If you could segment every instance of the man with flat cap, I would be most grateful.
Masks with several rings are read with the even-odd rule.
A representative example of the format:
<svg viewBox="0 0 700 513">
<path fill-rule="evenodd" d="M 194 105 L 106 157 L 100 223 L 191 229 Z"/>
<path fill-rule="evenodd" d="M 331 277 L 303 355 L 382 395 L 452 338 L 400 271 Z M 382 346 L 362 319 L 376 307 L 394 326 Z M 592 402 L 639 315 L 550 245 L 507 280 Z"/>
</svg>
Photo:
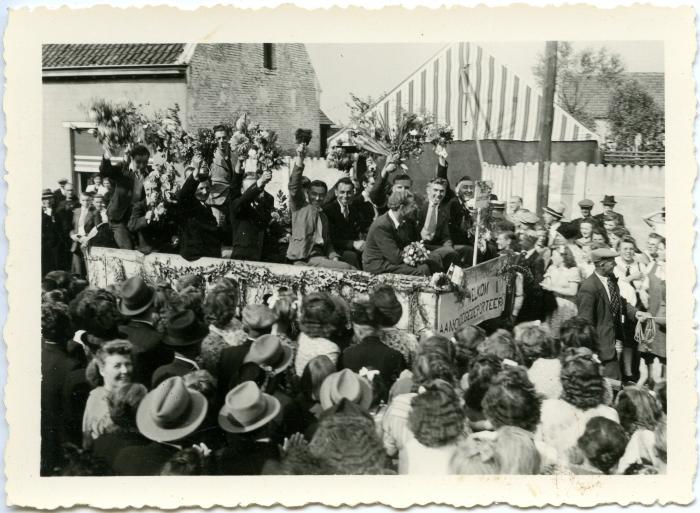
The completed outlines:
<svg viewBox="0 0 700 513">
<path fill-rule="evenodd" d="M 594 271 L 582 284 L 577 294 L 578 315 L 591 323 L 597 333 L 598 345 L 597 353 L 603 365 L 604 376 L 613 379 L 620 379 L 620 372 L 617 347 L 621 350 L 626 331 L 625 324 L 635 322 L 637 312 L 633 305 L 628 304 L 626 300 L 621 296 L 614 270 L 618 253 L 608 247 L 591 250 L 591 259 L 595 267 Z"/>
<path fill-rule="evenodd" d="M 594 227 L 599 225 L 596 220 L 591 214 L 592 209 L 594 205 L 593 201 L 589 199 L 584 199 L 580 201 L 579 200 L 578 205 L 580 209 L 581 216 L 571 221 L 572 226 L 574 226 L 578 230 L 582 221 L 588 221 L 592 222 Z"/>
<path fill-rule="evenodd" d="M 614 195 L 605 195 L 602 201 L 603 208 L 603 212 L 594 216 L 593 216 L 599 226 L 603 226 L 605 217 L 612 217 L 616 219 L 617 226 L 625 227 L 625 223 L 623 215 L 618 212 L 614 212 L 614 208 L 617 203 Z"/>
</svg>

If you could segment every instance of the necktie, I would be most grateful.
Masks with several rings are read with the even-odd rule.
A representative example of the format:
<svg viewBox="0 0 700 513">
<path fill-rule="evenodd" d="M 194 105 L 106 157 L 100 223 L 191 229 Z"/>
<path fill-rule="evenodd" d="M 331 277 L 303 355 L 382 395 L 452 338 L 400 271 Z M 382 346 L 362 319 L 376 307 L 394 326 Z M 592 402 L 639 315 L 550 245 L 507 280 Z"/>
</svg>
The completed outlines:
<svg viewBox="0 0 700 513">
<path fill-rule="evenodd" d="M 349 211 L 347 206 L 342 206 L 342 213 L 345 219 L 347 220 L 349 215 Z"/>
<path fill-rule="evenodd" d="M 620 313 L 621 307 L 621 303 L 619 287 L 616 278 L 612 276 L 608 276 L 608 286 L 610 294 L 610 304 L 612 313 L 615 319 Z"/>
<path fill-rule="evenodd" d="M 428 218 L 426 225 L 426 230 L 429 234 L 434 235 L 437 223 L 437 209 L 435 205 L 430 205 L 429 209 Z"/>
<path fill-rule="evenodd" d="M 628 265 L 626 267 L 626 272 L 625 276 L 627 277 L 631 275 L 631 267 L 632 266 Z"/>
</svg>

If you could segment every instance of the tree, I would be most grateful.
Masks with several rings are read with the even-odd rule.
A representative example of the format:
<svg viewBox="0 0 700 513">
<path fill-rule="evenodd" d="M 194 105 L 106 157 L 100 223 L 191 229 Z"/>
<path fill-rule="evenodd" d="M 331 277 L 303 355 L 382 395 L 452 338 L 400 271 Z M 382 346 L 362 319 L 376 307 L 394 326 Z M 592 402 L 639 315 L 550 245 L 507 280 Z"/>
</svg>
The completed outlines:
<svg viewBox="0 0 700 513">
<path fill-rule="evenodd" d="M 628 151 L 635 150 L 635 140 L 637 134 L 641 134 L 641 144 L 637 149 L 641 151 L 664 151 L 664 141 L 665 125 L 664 114 L 651 95 L 635 80 L 627 80 L 620 84 L 615 90 L 610 100 L 609 113 L 611 135 L 610 139 L 614 142 L 617 150 Z"/>
<path fill-rule="evenodd" d="M 576 119 L 590 129 L 595 129 L 595 121 L 588 112 L 588 101 L 585 96 L 586 89 L 590 80 L 594 79 L 609 89 L 614 89 L 622 82 L 625 69 L 623 61 L 618 54 L 610 53 L 604 46 L 595 51 L 590 48 L 574 52 L 570 42 L 559 42 L 557 56 L 557 76 L 556 93 L 557 103 Z M 546 64 L 544 54 L 539 54 L 537 62 L 533 69 L 538 85 L 542 87 L 544 80 Z"/>
</svg>

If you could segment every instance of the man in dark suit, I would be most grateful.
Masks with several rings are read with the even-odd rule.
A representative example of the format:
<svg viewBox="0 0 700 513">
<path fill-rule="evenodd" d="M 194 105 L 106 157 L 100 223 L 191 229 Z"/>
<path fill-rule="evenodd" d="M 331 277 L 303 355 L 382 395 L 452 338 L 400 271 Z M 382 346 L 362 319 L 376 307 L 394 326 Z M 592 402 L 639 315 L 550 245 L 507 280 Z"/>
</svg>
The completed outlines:
<svg viewBox="0 0 700 513">
<path fill-rule="evenodd" d="M 55 204 L 57 205 L 68 197 L 66 190 L 66 186 L 68 183 L 68 179 L 63 178 L 58 181 L 59 187 L 52 192 L 53 196 L 55 200 Z"/>
<path fill-rule="evenodd" d="M 334 247 L 339 254 L 342 260 L 356 268 L 360 268 L 362 252 L 366 241 L 361 235 L 361 225 L 364 217 L 361 209 L 366 209 L 365 203 L 358 203 L 353 201 L 355 188 L 351 178 L 343 177 L 336 184 L 335 188 L 334 201 L 325 205 L 323 210 L 328 219 L 330 227 L 330 237 Z"/>
<path fill-rule="evenodd" d="M 71 272 L 80 276 L 85 276 L 85 266 L 82 245 L 87 242 L 86 238 L 94 226 L 94 210 L 91 205 L 91 199 L 89 195 L 85 193 L 80 193 L 80 207 L 73 210 L 71 228 L 69 236 L 72 242 L 70 249 L 72 256 Z"/>
<path fill-rule="evenodd" d="M 582 216 L 572 220 L 571 224 L 579 231 L 581 222 L 586 221 L 593 223 L 593 227 L 598 226 L 597 220 L 591 215 L 591 211 L 594 205 L 593 201 L 589 199 L 584 199 L 578 202 L 581 215 Z M 602 229 L 602 224 L 600 226 Z"/>
<path fill-rule="evenodd" d="M 578 315 L 587 320 L 592 324 L 597 333 L 598 355 L 604 367 L 604 376 L 613 379 L 620 379 L 620 369 L 618 361 L 618 348 L 622 351 L 622 342 L 625 337 L 625 325 L 635 321 L 637 314 L 636 309 L 621 296 L 617 280 L 614 274 L 616 252 L 608 248 L 601 248 L 591 251 L 591 259 L 595 266 L 595 271 L 581 285 L 577 294 Z"/>
<path fill-rule="evenodd" d="M 221 258 L 221 239 L 218 224 L 210 206 L 206 202 L 209 195 L 210 187 L 208 177 L 198 165 L 186 180 L 178 193 L 178 216 L 180 227 L 180 256 L 190 261 L 205 257 Z"/>
<path fill-rule="evenodd" d="M 149 172 L 148 163 L 150 152 L 145 146 L 136 145 L 131 150 L 125 161 L 120 165 L 114 167 L 111 163 L 111 152 L 106 150 L 99 168 L 100 175 L 103 179 L 108 179 L 112 185 L 112 192 L 107 209 L 108 218 L 116 243 L 120 249 L 133 249 L 133 243 L 127 226 L 131 213 L 132 204 L 143 199 L 145 195 L 143 183 Z"/>
<path fill-rule="evenodd" d="M 133 355 L 133 380 L 147 386 L 151 385 L 151 377 L 156 369 L 172 361 L 174 355 L 173 350 L 163 345 L 163 335 L 153 326 L 153 305 L 155 298 L 155 291 L 145 283 L 139 275 L 126 280 L 122 286 L 122 296 L 120 306 L 120 312 L 129 319 L 127 323 L 119 327 L 120 333 L 128 339 L 134 346 Z"/>
<path fill-rule="evenodd" d="M 81 361 L 70 356 L 66 349 L 66 344 L 71 335 L 71 323 L 67 307 L 59 303 L 44 303 L 41 308 L 42 347 L 41 360 L 41 456 L 40 467 L 42 476 L 51 475 L 55 467 L 59 465 L 62 459 L 61 444 L 67 441 L 64 431 L 61 403 L 61 394 L 65 380 L 70 372 L 81 367 Z"/>
<path fill-rule="evenodd" d="M 523 297 L 522 306 L 519 311 L 514 311 L 514 316 L 517 323 L 539 320 L 544 320 L 543 307 L 543 300 L 544 292 L 540 285 L 544 278 L 544 261 L 536 249 L 537 235 L 533 232 L 519 233 L 518 240 L 522 251 L 517 260 L 517 265 L 524 268 L 527 271 L 523 273 Z"/>
<path fill-rule="evenodd" d="M 422 276 L 429 276 L 431 272 L 431 266 L 436 269 L 441 268 L 441 264 L 432 259 L 415 267 L 403 262 L 403 250 L 409 243 L 418 239 L 415 223 L 406 220 L 413 217 L 416 208 L 412 193 L 408 191 L 399 191 L 391 194 L 387 203 L 390 210 L 376 219 L 370 228 L 363 253 L 363 269 L 373 274 L 392 273 Z"/>
<path fill-rule="evenodd" d="M 603 227 L 605 218 L 608 217 L 614 217 L 618 226 L 625 227 L 624 215 L 614 211 L 614 208 L 617 203 L 615 199 L 614 195 L 605 195 L 602 201 L 603 208 L 603 212 L 593 216 L 596 221 L 600 227 Z"/>
<path fill-rule="evenodd" d="M 192 310 L 186 310 L 173 314 L 167 321 L 167 333 L 164 340 L 164 344 L 174 351 L 174 357 L 171 363 L 161 366 L 154 371 L 150 386 L 154 388 L 168 378 L 178 376 L 182 377 L 189 373 L 200 369 L 196 361 L 201 349 L 201 343 L 208 333 L 208 327 L 196 317 Z"/>
<path fill-rule="evenodd" d="M 62 234 L 62 227 L 59 219 L 56 215 L 54 207 L 55 203 L 54 195 L 49 189 L 45 189 L 42 194 L 42 202 L 41 249 L 41 269 L 42 277 L 48 273 L 55 270 L 64 270 L 62 256 L 64 253 L 68 254 L 69 248 Z"/>
<path fill-rule="evenodd" d="M 253 173 L 248 173 L 244 176 L 239 173 L 233 174 L 230 192 L 230 216 L 232 228 L 232 249 L 231 259 L 260 261 L 264 260 L 263 248 L 265 247 L 267 229 L 270 223 L 274 206 L 274 197 L 263 189 L 270 181 L 272 177 L 271 171 L 265 171 L 259 178 Z"/>
</svg>

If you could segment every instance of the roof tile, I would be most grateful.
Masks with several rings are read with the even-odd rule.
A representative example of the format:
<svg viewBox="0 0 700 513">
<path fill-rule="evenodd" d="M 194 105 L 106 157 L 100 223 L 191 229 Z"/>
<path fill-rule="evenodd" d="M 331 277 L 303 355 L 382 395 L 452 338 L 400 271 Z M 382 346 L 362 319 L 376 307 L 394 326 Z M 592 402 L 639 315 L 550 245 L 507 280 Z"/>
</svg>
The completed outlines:
<svg viewBox="0 0 700 513">
<path fill-rule="evenodd" d="M 46 44 L 42 46 L 42 65 L 43 69 L 71 67 L 91 67 L 129 65 L 143 65 L 174 64 L 182 54 L 185 44 L 181 43 L 174 44 Z"/>
</svg>

